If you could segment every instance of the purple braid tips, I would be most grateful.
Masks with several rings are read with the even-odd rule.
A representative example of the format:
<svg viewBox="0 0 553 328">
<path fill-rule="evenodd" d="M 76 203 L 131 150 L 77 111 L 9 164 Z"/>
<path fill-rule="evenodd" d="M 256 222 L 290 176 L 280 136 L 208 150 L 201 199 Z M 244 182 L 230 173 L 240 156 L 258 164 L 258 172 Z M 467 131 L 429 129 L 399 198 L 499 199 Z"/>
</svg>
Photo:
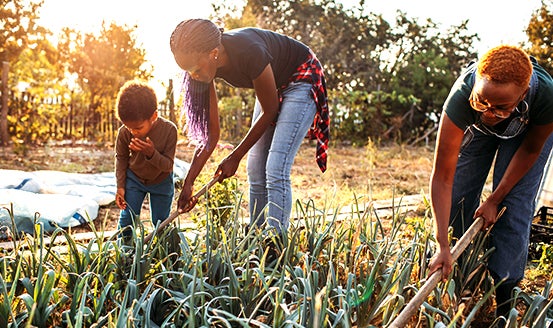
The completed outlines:
<svg viewBox="0 0 553 328">
<path fill-rule="evenodd" d="M 209 84 L 197 81 L 191 78 L 190 74 L 185 71 L 184 76 L 182 89 L 183 91 L 183 101 L 182 112 L 186 117 L 186 124 L 185 128 L 187 132 L 187 136 L 198 146 L 206 146 L 208 139 L 209 102 Z"/>
</svg>

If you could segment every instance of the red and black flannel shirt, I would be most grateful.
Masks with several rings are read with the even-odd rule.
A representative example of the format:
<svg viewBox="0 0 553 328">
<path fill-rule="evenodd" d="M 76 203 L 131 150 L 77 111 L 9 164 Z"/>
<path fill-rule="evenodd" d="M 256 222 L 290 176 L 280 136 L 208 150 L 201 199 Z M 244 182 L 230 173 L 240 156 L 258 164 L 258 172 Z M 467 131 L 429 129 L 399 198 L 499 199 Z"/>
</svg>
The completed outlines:
<svg viewBox="0 0 553 328">
<path fill-rule="evenodd" d="M 328 106 L 326 85 L 323 70 L 321 64 L 314 54 L 311 51 L 306 61 L 301 65 L 297 69 L 288 82 L 288 83 L 297 82 L 306 82 L 312 84 L 312 94 L 317 107 L 317 111 L 314 118 L 314 122 L 308 133 L 308 138 L 312 140 L 317 139 L 316 158 L 317 163 L 322 172 L 325 172 L 327 167 L 327 157 L 329 138 L 329 131 L 330 119 Z M 288 85 L 284 85 L 279 89 L 282 90 Z M 280 100 L 282 103 L 282 96 Z"/>
</svg>

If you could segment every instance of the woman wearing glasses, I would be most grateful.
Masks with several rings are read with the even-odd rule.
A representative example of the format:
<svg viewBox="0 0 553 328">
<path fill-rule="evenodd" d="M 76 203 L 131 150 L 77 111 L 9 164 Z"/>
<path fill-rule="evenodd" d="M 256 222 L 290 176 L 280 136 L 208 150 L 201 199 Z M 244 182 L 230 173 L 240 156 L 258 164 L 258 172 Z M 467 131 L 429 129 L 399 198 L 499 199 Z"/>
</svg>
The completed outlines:
<svg viewBox="0 0 553 328">
<path fill-rule="evenodd" d="M 529 234 L 535 207 L 535 199 L 544 169 L 552 147 L 553 137 L 549 137 L 553 129 L 553 81 L 550 75 L 522 50 L 516 47 L 503 45 L 490 50 L 477 62 L 470 64 L 457 80 L 445 102 L 439 128 L 434 164 L 430 185 L 432 210 L 436 221 L 436 235 L 439 249 L 429 265 L 432 272 L 442 267 L 444 280 L 452 271 L 452 262 L 448 237 L 448 227 L 452 226 L 454 238 L 460 238 L 476 217 L 483 217 L 485 230 L 491 227 L 490 236 L 491 245 L 496 248 L 488 262 L 488 269 L 496 284 L 505 279 L 496 290 L 497 315 L 505 316 L 511 308 L 510 299 L 512 290 L 523 277 L 528 254 Z M 481 201 L 481 194 L 492 165 L 493 169 L 493 192 Z M 503 207 L 507 208 L 498 220 L 498 213 Z"/>
</svg>

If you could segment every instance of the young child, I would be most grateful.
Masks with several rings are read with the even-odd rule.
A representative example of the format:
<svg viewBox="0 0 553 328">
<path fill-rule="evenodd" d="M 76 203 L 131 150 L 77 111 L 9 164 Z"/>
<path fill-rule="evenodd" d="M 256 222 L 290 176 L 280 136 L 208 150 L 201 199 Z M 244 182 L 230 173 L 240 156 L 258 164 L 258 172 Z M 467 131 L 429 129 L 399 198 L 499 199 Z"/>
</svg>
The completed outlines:
<svg viewBox="0 0 553 328">
<path fill-rule="evenodd" d="M 158 116 L 156 95 L 151 87 L 141 81 L 129 81 L 121 87 L 116 101 L 117 115 L 122 124 L 118 131 L 115 149 L 115 169 L 117 184 L 116 204 L 121 209 L 119 221 L 119 228 L 131 226 L 139 217 L 142 204 L 147 194 L 149 194 L 150 207 L 152 223 L 155 225 L 169 216 L 174 193 L 173 168 L 177 138 L 177 129 L 174 123 Z M 124 229 L 123 237 L 131 237 L 133 232 L 129 229 Z"/>
</svg>

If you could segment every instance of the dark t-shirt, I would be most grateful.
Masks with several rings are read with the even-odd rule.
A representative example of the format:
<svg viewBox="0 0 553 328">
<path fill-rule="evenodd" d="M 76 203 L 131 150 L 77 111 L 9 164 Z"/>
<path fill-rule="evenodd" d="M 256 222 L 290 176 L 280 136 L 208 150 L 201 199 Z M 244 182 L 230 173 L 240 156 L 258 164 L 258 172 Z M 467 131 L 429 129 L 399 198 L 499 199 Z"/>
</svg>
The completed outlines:
<svg viewBox="0 0 553 328">
<path fill-rule="evenodd" d="M 257 78 L 270 62 L 275 78 L 277 88 L 287 84 L 289 79 L 301 64 L 307 59 L 309 52 L 309 48 L 301 42 L 287 36 L 274 32 L 257 28 L 244 28 L 232 30 L 223 33 L 221 41 L 231 64 L 217 70 L 216 77 L 223 78 L 226 82 L 235 87 L 248 88 L 253 88 L 253 80 Z"/>
<path fill-rule="evenodd" d="M 443 109 L 452 122 L 461 129 L 464 130 L 469 126 L 477 122 L 481 113 L 473 110 L 469 103 L 470 94 L 474 84 L 474 80 L 472 74 L 475 68 L 474 65 L 470 68 L 465 70 L 456 81 L 451 90 L 444 104 Z M 553 122 L 553 78 L 540 66 L 533 61 L 533 74 L 536 74 L 538 85 L 534 98 L 530 101 L 528 99 L 530 92 L 528 92 L 526 100 L 529 104 L 529 125 L 545 125 Z"/>
</svg>

